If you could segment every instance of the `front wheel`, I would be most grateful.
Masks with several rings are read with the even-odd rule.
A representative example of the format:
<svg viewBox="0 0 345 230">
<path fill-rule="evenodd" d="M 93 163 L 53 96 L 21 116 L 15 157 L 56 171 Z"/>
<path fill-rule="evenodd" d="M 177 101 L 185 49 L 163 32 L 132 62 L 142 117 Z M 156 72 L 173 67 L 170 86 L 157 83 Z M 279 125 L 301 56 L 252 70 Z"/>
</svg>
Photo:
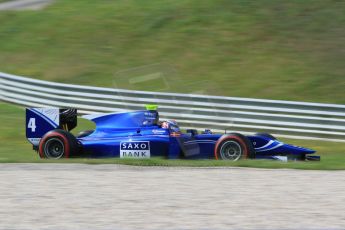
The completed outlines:
<svg viewBox="0 0 345 230">
<path fill-rule="evenodd" d="M 41 158 L 56 159 L 64 158 L 68 158 L 72 155 L 77 153 L 78 149 L 78 144 L 76 138 L 70 133 L 64 130 L 57 129 L 51 131 L 44 135 L 39 144 L 39 154 Z"/>
<path fill-rule="evenodd" d="M 255 151 L 252 144 L 249 140 L 248 138 L 243 135 L 236 133 L 231 133 L 233 134 L 228 134 L 224 135 L 220 138 L 216 144 L 215 149 L 215 158 L 223 160 L 236 161 L 242 158 L 255 158 Z"/>
</svg>

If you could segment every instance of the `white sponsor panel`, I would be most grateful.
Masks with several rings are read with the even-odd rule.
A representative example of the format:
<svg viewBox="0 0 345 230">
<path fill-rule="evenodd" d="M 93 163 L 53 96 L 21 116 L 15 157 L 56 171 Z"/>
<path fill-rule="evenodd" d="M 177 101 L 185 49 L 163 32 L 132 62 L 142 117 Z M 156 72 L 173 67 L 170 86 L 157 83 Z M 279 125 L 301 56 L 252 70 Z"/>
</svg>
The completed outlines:
<svg viewBox="0 0 345 230">
<path fill-rule="evenodd" d="M 28 138 L 29 142 L 35 146 L 38 146 L 39 142 L 40 142 L 41 138 Z"/>
<path fill-rule="evenodd" d="M 285 162 L 288 162 L 288 157 L 286 156 L 273 156 L 274 159 Z"/>
<path fill-rule="evenodd" d="M 163 130 L 162 128 L 162 130 L 158 129 L 154 129 L 153 128 L 152 133 L 157 134 L 167 134 L 167 130 Z"/>
<path fill-rule="evenodd" d="M 121 142 L 120 145 L 120 158 L 150 158 L 150 145 L 149 141 L 129 141 L 127 142 Z"/>
</svg>

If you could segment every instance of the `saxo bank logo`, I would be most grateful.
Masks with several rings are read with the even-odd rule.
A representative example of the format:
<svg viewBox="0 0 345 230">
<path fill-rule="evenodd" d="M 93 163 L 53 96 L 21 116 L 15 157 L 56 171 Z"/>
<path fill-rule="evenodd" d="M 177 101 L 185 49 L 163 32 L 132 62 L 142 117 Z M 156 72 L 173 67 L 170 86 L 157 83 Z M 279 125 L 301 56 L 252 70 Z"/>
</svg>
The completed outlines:
<svg viewBox="0 0 345 230">
<path fill-rule="evenodd" d="M 120 145 L 120 158 L 150 158 L 150 148 L 149 141 L 132 141 L 130 142 L 121 142 Z"/>
</svg>

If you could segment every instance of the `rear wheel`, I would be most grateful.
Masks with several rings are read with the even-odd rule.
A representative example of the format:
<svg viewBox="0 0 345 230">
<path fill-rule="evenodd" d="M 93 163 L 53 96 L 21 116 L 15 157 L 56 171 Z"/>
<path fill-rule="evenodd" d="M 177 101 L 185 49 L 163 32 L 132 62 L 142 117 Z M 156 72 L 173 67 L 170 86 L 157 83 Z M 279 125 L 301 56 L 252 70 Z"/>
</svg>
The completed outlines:
<svg viewBox="0 0 345 230">
<path fill-rule="evenodd" d="M 252 144 L 248 138 L 243 135 L 236 133 L 230 133 L 232 134 L 227 134 L 222 136 L 218 141 L 216 144 L 215 149 L 215 158 L 218 159 L 225 160 L 236 161 L 242 158 L 255 158 L 255 152 L 253 147 Z"/>
<path fill-rule="evenodd" d="M 39 154 L 41 158 L 56 159 L 65 158 L 69 158 L 70 156 L 78 153 L 78 143 L 75 137 L 70 133 L 64 130 L 57 129 L 51 131 L 44 135 L 39 144 Z"/>
<path fill-rule="evenodd" d="M 44 146 L 44 150 L 43 150 L 46 157 L 52 159 L 58 159 L 64 156 L 65 152 L 64 144 L 62 140 L 59 139 L 61 138 L 49 138 L 46 142 Z"/>
</svg>

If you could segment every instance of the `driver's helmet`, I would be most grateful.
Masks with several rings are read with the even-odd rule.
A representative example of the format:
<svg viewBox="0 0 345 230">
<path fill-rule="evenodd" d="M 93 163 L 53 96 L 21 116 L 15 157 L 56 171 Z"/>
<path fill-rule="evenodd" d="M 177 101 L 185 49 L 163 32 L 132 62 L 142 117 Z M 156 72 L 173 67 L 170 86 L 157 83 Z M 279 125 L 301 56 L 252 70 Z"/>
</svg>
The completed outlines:
<svg viewBox="0 0 345 230">
<path fill-rule="evenodd" d="M 169 129 L 178 128 L 177 122 L 174 120 L 166 120 L 165 122 L 164 120 L 161 124 L 161 127 L 165 129 Z"/>
</svg>

